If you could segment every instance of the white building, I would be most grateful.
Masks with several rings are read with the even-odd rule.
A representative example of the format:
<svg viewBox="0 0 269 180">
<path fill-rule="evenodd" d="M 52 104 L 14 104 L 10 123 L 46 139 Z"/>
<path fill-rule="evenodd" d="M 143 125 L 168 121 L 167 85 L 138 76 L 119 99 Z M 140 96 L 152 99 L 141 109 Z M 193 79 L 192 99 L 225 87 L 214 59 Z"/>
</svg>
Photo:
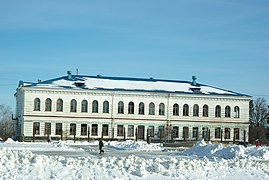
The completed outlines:
<svg viewBox="0 0 269 180">
<path fill-rule="evenodd" d="M 213 141 L 244 141 L 248 142 L 249 122 L 249 104 L 251 97 L 246 95 L 209 86 L 197 83 L 194 76 L 192 82 L 171 80 L 112 77 L 94 76 L 72 75 L 68 70 L 68 75 L 50 80 L 34 83 L 20 82 L 15 95 L 16 99 L 16 116 L 18 124 L 18 130 L 17 135 L 20 140 L 45 140 L 49 136 L 53 139 L 57 138 L 82 140 L 102 138 L 107 139 L 141 139 L 145 140 L 150 136 L 152 140 L 171 140 L 175 141 L 190 140 L 196 140 L 199 138 L 209 139 Z"/>
</svg>

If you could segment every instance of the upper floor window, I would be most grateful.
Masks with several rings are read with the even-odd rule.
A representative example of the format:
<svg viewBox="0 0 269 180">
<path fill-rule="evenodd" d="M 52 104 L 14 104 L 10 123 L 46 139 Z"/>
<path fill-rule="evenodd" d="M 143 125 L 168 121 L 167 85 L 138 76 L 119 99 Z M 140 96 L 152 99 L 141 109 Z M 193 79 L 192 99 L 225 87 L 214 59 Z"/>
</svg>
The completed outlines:
<svg viewBox="0 0 269 180">
<path fill-rule="evenodd" d="M 208 108 L 209 110 L 208 105 L 204 105 L 203 108 L 203 117 L 208 117 Z"/>
<path fill-rule="evenodd" d="M 215 117 L 221 117 L 221 108 L 218 104 L 215 108 Z"/>
<path fill-rule="evenodd" d="M 143 102 L 140 102 L 139 105 L 139 114 L 144 115 L 144 113 L 145 107 Z"/>
<path fill-rule="evenodd" d="M 199 116 L 199 107 L 196 103 L 193 107 L 193 116 Z"/>
<path fill-rule="evenodd" d="M 63 111 L 63 100 L 62 99 L 58 99 L 57 102 L 56 112 L 57 111 Z"/>
<path fill-rule="evenodd" d="M 188 104 L 184 104 L 183 109 L 183 116 L 189 116 L 189 108 Z"/>
<path fill-rule="evenodd" d="M 77 101 L 74 99 L 72 99 L 70 103 L 70 112 L 77 112 Z"/>
<path fill-rule="evenodd" d="M 128 114 L 134 114 L 134 103 L 133 102 L 129 102 L 128 107 Z"/>
<path fill-rule="evenodd" d="M 34 101 L 34 111 L 40 111 L 40 99 L 39 98 L 35 98 Z"/>
<path fill-rule="evenodd" d="M 230 106 L 226 106 L 225 109 L 225 117 L 231 117 L 231 110 Z"/>
<path fill-rule="evenodd" d="M 98 113 L 98 101 L 96 100 L 95 99 L 92 103 L 92 113 Z"/>
<path fill-rule="evenodd" d="M 151 102 L 149 105 L 149 115 L 155 115 L 155 104 Z"/>
<path fill-rule="evenodd" d="M 235 118 L 239 118 L 240 116 L 240 110 L 238 106 L 237 105 L 234 109 L 234 116 Z"/>
<path fill-rule="evenodd" d="M 118 114 L 124 114 L 124 104 L 121 100 L 118 104 Z"/>
<path fill-rule="evenodd" d="M 173 107 L 173 114 L 174 116 L 178 116 L 179 114 L 179 105 L 178 104 L 174 104 Z"/>
<path fill-rule="evenodd" d="M 87 112 L 88 108 L 88 104 L 87 100 L 83 100 L 81 103 L 81 112 Z"/>
<path fill-rule="evenodd" d="M 51 111 L 52 106 L 52 102 L 50 98 L 47 98 L 45 101 L 45 111 Z"/>
<path fill-rule="evenodd" d="M 109 102 L 108 101 L 104 101 L 103 104 L 103 113 L 109 113 Z"/>
<path fill-rule="evenodd" d="M 164 103 L 160 103 L 159 106 L 159 115 L 165 115 L 165 107 Z"/>
</svg>

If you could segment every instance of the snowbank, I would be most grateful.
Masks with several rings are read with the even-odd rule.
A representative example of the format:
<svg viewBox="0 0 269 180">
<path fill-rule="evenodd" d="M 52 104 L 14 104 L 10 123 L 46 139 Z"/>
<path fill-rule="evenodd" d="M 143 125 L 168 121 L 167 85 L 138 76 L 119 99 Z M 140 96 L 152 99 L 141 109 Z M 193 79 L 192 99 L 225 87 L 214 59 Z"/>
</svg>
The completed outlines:
<svg viewBox="0 0 269 180">
<path fill-rule="evenodd" d="M 130 140 L 126 141 L 119 142 L 115 141 L 111 141 L 105 144 L 111 147 L 113 147 L 117 149 L 124 150 L 131 150 L 144 151 L 161 150 L 162 150 L 162 148 L 158 142 L 158 144 L 154 143 L 148 144 L 147 142 L 141 141 L 133 141 Z"/>
</svg>

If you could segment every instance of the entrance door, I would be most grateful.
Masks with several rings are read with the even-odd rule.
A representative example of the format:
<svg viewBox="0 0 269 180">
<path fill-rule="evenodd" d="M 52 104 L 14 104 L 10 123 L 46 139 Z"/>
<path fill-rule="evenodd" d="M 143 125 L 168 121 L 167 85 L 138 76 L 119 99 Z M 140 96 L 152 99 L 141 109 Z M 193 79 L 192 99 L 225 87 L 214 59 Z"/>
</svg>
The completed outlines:
<svg viewBox="0 0 269 180">
<path fill-rule="evenodd" d="M 138 137 L 136 138 L 140 139 L 144 139 L 145 127 L 146 126 L 138 126 Z"/>
</svg>

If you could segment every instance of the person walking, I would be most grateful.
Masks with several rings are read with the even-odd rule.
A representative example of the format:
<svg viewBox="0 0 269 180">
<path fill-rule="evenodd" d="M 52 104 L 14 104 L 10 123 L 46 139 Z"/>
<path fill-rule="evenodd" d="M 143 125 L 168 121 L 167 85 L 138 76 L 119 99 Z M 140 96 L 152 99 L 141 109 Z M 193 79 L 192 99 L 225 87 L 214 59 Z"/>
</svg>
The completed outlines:
<svg viewBox="0 0 269 180">
<path fill-rule="evenodd" d="M 101 138 L 100 138 L 99 142 L 99 146 L 100 154 L 103 152 L 104 154 L 104 150 L 102 149 L 104 146 L 104 144 Z"/>
</svg>

